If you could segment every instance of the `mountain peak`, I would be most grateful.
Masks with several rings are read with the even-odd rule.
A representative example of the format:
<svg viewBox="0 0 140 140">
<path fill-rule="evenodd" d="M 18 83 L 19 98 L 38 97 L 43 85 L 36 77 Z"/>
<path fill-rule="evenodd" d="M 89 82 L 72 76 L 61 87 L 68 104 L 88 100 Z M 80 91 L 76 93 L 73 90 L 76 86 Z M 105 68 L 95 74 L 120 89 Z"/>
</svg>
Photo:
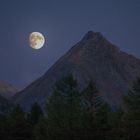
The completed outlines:
<svg viewBox="0 0 140 140">
<path fill-rule="evenodd" d="M 103 35 L 99 32 L 88 31 L 83 38 L 84 41 L 91 40 L 95 40 L 95 41 L 100 39 L 103 38 Z"/>
</svg>

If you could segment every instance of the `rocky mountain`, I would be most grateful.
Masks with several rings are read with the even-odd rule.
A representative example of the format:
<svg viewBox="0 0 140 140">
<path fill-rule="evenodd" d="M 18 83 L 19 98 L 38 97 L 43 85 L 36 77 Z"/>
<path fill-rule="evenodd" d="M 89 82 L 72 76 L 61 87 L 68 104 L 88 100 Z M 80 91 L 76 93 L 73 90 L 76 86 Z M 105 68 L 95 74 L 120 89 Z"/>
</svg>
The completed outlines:
<svg viewBox="0 0 140 140">
<path fill-rule="evenodd" d="M 41 77 L 35 81 L 30 85 L 22 91 L 16 94 L 13 99 L 15 103 L 19 103 L 28 110 L 34 102 L 38 102 L 42 107 L 45 103 L 47 96 L 51 94 L 52 88 L 57 81 L 71 72 L 78 81 L 80 89 L 84 88 L 90 80 L 94 81 L 100 93 L 101 97 L 106 101 L 112 106 L 120 106 L 122 103 L 122 95 L 127 93 L 136 77 L 140 76 L 140 60 L 131 55 L 128 54 L 122 51 L 117 47 L 108 41 L 101 33 L 89 31 L 82 39 L 82 40 L 75 45 L 63 56 L 59 60 Z"/>
<path fill-rule="evenodd" d="M 16 93 L 20 90 L 19 89 L 8 83 L 4 81 L 0 81 L 0 95 L 8 99 L 10 99 L 13 95 L 14 97 L 15 93 Z"/>
</svg>

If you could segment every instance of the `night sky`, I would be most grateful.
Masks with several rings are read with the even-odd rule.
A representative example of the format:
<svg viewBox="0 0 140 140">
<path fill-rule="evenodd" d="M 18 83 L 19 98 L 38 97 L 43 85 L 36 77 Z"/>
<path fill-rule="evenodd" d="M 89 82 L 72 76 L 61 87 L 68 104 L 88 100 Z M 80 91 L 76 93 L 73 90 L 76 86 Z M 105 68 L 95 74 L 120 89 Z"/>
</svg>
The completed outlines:
<svg viewBox="0 0 140 140">
<path fill-rule="evenodd" d="M 140 0 L 0 0 L 0 65 L 0 80 L 4 80 L 17 86 L 23 87 L 29 84 L 34 80 L 39 77 L 46 72 L 55 61 L 67 51 L 84 36 L 84 34 L 90 30 L 95 31 L 101 32 L 106 38 L 119 47 L 123 50 L 139 58 L 140 58 Z M 29 47 L 28 39 L 29 35 L 32 31 L 37 31 L 43 33 L 47 41 L 44 47 L 39 50 L 35 50 Z"/>
</svg>

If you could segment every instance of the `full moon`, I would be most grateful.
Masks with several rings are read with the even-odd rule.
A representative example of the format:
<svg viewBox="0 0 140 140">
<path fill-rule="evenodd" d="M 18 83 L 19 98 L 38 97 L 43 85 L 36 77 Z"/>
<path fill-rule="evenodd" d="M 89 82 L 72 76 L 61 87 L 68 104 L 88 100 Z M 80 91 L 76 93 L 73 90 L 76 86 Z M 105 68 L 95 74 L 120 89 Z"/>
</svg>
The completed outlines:
<svg viewBox="0 0 140 140">
<path fill-rule="evenodd" d="M 38 49 L 42 48 L 45 42 L 45 38 L 44 38 L 43 34 L 42 34 L 38 32 L 32 32 L 29 37 L 30 48 L 31 47 L 34 49 Z"/>
</svg>

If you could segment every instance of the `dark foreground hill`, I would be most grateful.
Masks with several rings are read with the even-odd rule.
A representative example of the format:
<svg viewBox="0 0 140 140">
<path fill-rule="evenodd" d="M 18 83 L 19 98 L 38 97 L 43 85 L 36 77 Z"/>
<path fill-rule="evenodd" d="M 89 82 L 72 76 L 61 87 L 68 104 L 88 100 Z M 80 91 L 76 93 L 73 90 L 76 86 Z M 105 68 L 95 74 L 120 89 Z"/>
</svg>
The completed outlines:
<svg viewBox="0 0 140 140">
<path fill-rule="evenodd" d="M 80 89 L 84 88 L 87 84 L 91 80 L 95 82 L 98 90 L 99 90 L 100 94 L 103 98 L 106 101 L 112 106 L 118 106 L 122 104 L 122 95 L 128 92 L 132 85 L 132 83 L 136 78 L 136 77 L 140 76 L 140 60 L 122 51 L 117 47 L 108 41 L 101 33 L 89 31 L 83 38 L 82 40 L 75 45 L 63 56 L 59 60 L 41 77 L 35 81 L 30 85 L 22 91 L 16 94 L 13 99 L 15 103 L 19 103 L 20 104 L 27 109 L 31 107 L 34 102 L 38 102 L 42 106 L 45 104 L 47 96 L 51 94 L 52 88 L 56 82 L 62 78 L 71 72 L 78 81 L 79 87 Z"/>
</svg>

